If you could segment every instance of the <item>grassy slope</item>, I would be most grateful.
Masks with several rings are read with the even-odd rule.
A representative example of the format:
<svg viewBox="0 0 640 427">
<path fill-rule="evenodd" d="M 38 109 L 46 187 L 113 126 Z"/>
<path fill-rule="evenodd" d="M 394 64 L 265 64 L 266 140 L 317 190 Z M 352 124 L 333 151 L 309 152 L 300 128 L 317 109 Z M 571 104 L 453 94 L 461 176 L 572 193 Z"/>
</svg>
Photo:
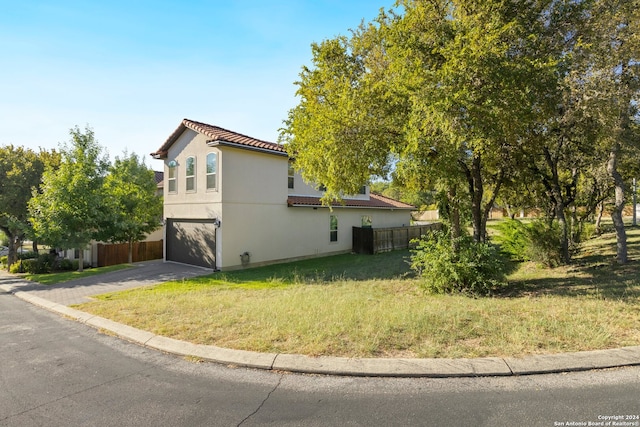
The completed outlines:
<svg viewBox="0 0 640 427">
<path fill-rule="evenodd" d="M 630 265 L 618 266 L 611 262 L 616 244 L 611 234 L 588 243 L 574 265 L 551 270 L 524 263 L 510 278 L 511 286 L 503 295 L 492 298 L 476 299 L 460 296 L 423 294 L 408 268 L 408 252 L 395 252 L 373 256 L 345 255 L 226 273 L 101 296 L 98 301 L 82 305 L 81 309 L 163 335 L 194 342 L 247 350 L 325 355 L 368 357 L 455 357 L 508 356 L 608 348 L 640 344 L 640 264 L 635 260 L 640 252 L 640 228 L 629 231 Z"/>
</svg>

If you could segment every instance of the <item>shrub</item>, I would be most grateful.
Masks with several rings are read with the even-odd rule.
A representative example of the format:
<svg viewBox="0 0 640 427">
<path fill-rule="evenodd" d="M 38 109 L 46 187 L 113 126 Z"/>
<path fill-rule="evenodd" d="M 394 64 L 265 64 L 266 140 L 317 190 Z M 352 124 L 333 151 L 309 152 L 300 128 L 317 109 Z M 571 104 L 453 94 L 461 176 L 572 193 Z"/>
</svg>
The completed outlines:
<svg viewBox="0 0 640 427">
<path fill-rule="evenodd" d="M 497 227 L 499 234 L 494 237 L 494 240 L 500 245 L 501 251 L 507 255 L 511 259 L 515 261 L 528 261 L 527 250 L 530 243 L 528 235 L 527 225 L 516 219 L 510 219 L 500 223 Z"/>
<path fill-rule="evenodd" d="M 468 236 L 464 236 L 458 239 L 458 252 L 454 251 L 449 232 L 443 231 L 436 231 L 418 241 L 411 257 L 411 267 L 418 272 L 422 279 L 421 286 L 426 290 L 433 293 L 462 293 L 476 296 L 483 295 L 489 295 L 494 291 L 506 285 L 506 265 L 500 253 L 494 245 L 476 242 Z"/>
<path fill-rule="evenodd" d="M 18 260 L 23 259 L 21 260 L 30 259 L 34 259 L 39 257 L 38 253 L 33 251 L 28 251 L 20 253 L 17 254 L 17 258 Z"/>
<path fill-rule="evenodd" d="M 527 235 L 528 243 L 526 253 L 527 259 L 532 261 L 541 263 L 549 267 L 556 267 L 564 263 L 562 251 L 562 231 L 558 222 L 554 221 L 550 224 L 546 221 L 536 220 L 527 227 Z"/>
<path fill-rule="evenodd" d="M 45 266 L 41 263 L 40 263 L 38 259 L 34 258 L 30 258 L 22 260 L 22 269 L 24 273 L 33 274 L 38 274 L 47 273 Z"/>
<path fill-rule="evenodd" d="M 0 257 L 0 264 L 4 267 L 6 267 L 8 263 L 8 256 L 5 255 L 5 256 Z"/>
<path fill-rule="evenodd" d="M 72 261 L 68 259 L 64 258 L 59 260 L 58 265 L 58 270 L 61 271 L 71 271 L 74 269 L 74 265 Z"/>
<path fill-rule="evenodd" d="M 9 269 L 9 272 L 15 274 L 24 272 L 23 268 L 20 262 L 16 262 L 11 265 Z"/>
<path fill-rule="evenodd" d="M 73 260 L 72 263 L 72 269 L 70 270 L 78 270 L 79 268 L 79 261 L 77 260 Z M 84 269 L 89 268 L 91 267 L 90 263 L 86 262 L 83 262 L 83 267 Z"/>
<path fill-rule="evenodd" d="M 37 261 L 37 267 L 38 271 L 37 274 L 49 273 L 58 269 L 58 263 L 56 255 L 47 253 L 48 254 L 42 254 L 38 256 Z"/>
<path fill-rule="evenodd" d="M 550 222 L 542 220 L 535 220 L 527 225 L 517 220 L 507 220 L 496 227 L 501 233 L 495 236 L 495 241 L 499 244 L 502 251 L 514 261 L 531 261 L 543 264 L 548 267 L 556 267 L 564 263 L 562 251 L 562 231 L 557 221 Z M 591 237 L 594 232 L 594 227 L 589 224 L 584 224 L 574 233 L 569 249 L 570 253 L 577 251 L 579 243 Z"/>
</svg>

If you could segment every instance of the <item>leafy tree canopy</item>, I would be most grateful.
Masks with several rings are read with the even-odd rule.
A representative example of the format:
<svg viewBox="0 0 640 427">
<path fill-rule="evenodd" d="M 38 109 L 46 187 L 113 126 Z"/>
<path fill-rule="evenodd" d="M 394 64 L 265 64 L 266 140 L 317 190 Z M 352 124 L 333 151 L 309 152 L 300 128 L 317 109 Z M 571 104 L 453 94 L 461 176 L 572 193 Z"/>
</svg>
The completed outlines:
<svg viewBox="0 0 640 427">
<path fill-rule="evenodd" d="M 34 191 L 33 196 L 29 203 L 32 224 L 36 235 L 43 241 L 55 247 L 66 249 L 84 249 L 98 233 L 98 226 L 104 219 L 104 198 L 102 192 L 102 185 L 108 166 L 108 160 L 94 136 L 94 132 L 87 126 L 83 132 L 77 126 L 70 130 L 71 141 L 61 149 L 62 160 L 58 168 L 48 167 L 44 173 L 40 192 Z M 82 270 L 82 251 L 79 265 Z"/>
<path fill-rule="evenodd" d="M 153 170 L 149 169 L 145 164 L 135 153 L 129 154 L 125 153 L 121 158 L 117 157 L 114 164 L 110 168 L 104 182 L 105 209 L 107 213 L 105 217 L 106 221 L 100 232 L 101 237 L 106 240 L 118 243 L 129 243 L 129 262 L 132 262 L 132 243 L 143 240 L 147 234 L 159 228 L 162 215 L 162 199 L 156 195 L 157 189 Z"/>
</svg>

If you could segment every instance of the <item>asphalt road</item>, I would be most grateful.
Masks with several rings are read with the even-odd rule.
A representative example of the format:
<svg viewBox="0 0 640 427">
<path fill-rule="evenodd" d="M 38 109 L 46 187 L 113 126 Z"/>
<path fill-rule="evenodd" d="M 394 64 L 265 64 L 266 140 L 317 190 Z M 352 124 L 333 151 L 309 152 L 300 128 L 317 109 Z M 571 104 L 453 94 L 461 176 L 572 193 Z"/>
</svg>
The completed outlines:
<svg viewBox="0 0 640 427">
<path fill-rule="evenodd" d="M 640 367 L 591 372 L 515 377 L 441 379 L 355 378 L 300 375 L 235 368 L 187 360 L 159 353 L 103 334 L 87 326 L 58 316 L 24 302 L 9 294 L 0 293 L 0 426 L 362 426 L 521 426 L 602 425 L 624 422 L 640 424 L 640 383 Z M 605 419 L 627 415 L 629 419 Z"/>
</svg>

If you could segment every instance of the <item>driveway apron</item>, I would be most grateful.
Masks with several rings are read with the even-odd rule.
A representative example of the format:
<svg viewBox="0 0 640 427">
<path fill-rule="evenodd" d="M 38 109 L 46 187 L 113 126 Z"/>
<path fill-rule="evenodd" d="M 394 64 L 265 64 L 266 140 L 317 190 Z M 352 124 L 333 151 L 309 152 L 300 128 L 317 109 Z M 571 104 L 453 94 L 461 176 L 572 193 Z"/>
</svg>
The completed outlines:
<svg viewBox="0 0 640 427">
<path fill-rule="evenodd" d="M 25 291 L 38 297 L 64 305 L 71 305 L 91 301 L 91 296 L 100 294 L 156 284 L 168 281 L 178 280 L 212 273 L 212 269 L 206 269 L 194 266 L 154 260 L 132 264 L 132 267 L 121 270 L 73 280 L 53 285 L 27 284 L 22 280 L 6 273 L 0 272 L 0 284 L 18 286 L 20 291 Z"/>
</svg>

